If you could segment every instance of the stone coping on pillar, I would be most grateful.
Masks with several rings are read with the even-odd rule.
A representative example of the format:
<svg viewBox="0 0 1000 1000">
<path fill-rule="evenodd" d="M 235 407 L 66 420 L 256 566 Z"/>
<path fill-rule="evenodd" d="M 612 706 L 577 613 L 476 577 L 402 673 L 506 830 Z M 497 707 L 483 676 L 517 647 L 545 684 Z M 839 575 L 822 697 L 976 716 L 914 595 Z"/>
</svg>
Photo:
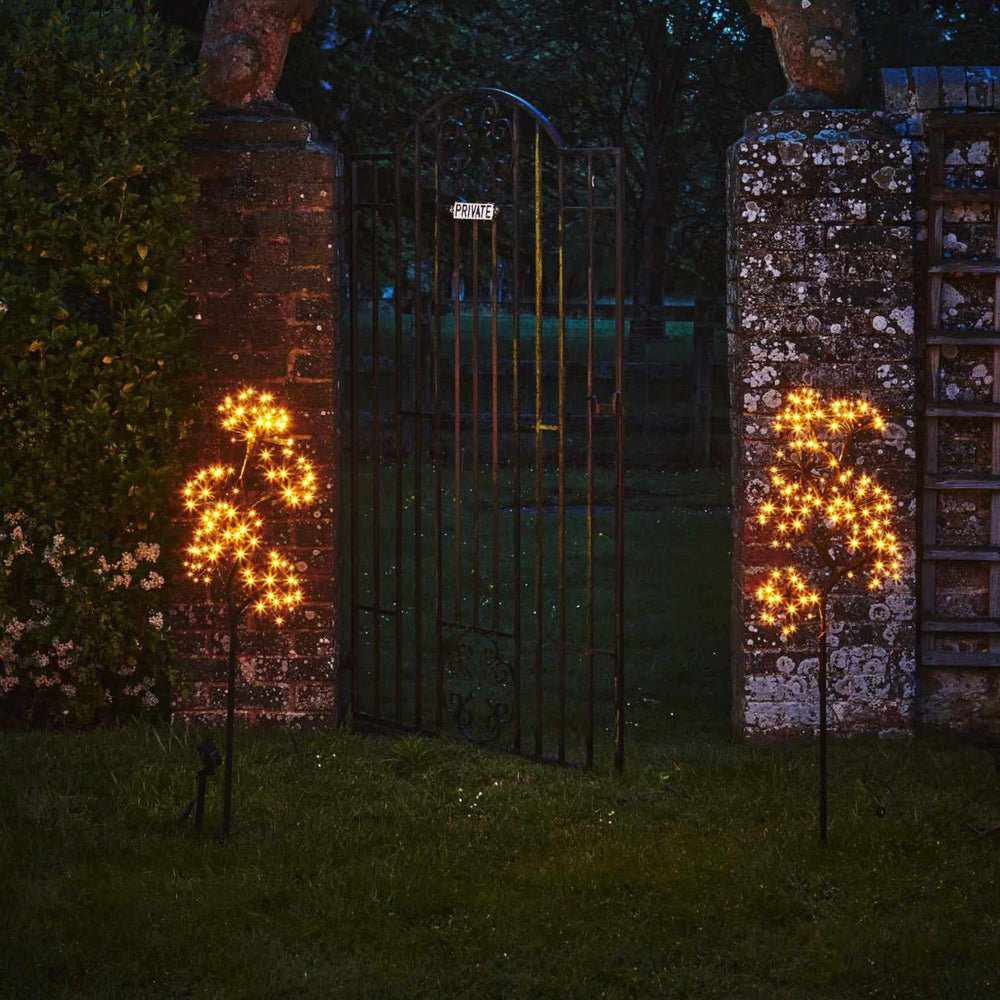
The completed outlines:
<svg viewBox="0 0 1000 1000">
<path fill-rule="evenodd" d="M 882 68 L 881 73 L 883 104 L 887 110 L 908 113 L 914 113 L 933 110 L 970 111 L 1000 111 L 1000 66 L 925 66 L 920 67 Z"/>
<path fill-rule="evenodd" d="M 751 139 L 787 141 L 789 135 L 795 135 L 799 140 L 814 139 L 821 142 L 852 138 L 869 137 L 892 128 L 899 116 L 892 112 L 874 111 L 863 109 L 811 109 L 807 110 L 783 110 L 752 113 L 745 118 L 743 140 Z"/>
<path fill-rule="evenodd" d="M 279 111 L 271 112 L 210 111 L 200 115 L 197 128 L 191 142 L 193 147 L 210 146 L 293 146 L 316 145 L 313 141 L 314 126 L 306 120 Z"/>
</svg>

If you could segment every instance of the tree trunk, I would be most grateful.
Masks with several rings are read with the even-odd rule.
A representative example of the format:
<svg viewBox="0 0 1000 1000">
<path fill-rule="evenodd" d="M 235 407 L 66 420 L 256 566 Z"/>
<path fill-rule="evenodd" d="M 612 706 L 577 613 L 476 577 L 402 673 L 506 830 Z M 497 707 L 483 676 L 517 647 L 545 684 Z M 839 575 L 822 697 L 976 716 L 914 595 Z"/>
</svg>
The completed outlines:
<svg viewBox="0 0 1000 1000">
<path fill-rule="evenodd" d="M 665 251 L 669 230 L 668 214 L 662 175 L 664 171 L 647 162 L 637 225 L 637 245 L 633 294 L 632 331 L 648 338 L 659 338 L 664 333 Z M 654 156 L 653 150 L 648 150 L 647 156 Z"/>
<path fill-rule="evenodd" d="M 671 157 L 670 137 L 679 109 L 679 99 L 689 61 L 688 46 L 671 44 L 671 36 L 666 33 L 662 9 L 653 9 L 642 28 L 649 65 L 649 89 L 644 113 L 646 141 L 644 148 L 642 190 L 636 222 L 635 263 L 633 294 L 632 331 L 648 337 L 662 337 L 664 332 L 664 299 L 667 273 L 666 249 L 674 210 L 675 194 L 674 189 L 675 165 Z"/>
</svg>

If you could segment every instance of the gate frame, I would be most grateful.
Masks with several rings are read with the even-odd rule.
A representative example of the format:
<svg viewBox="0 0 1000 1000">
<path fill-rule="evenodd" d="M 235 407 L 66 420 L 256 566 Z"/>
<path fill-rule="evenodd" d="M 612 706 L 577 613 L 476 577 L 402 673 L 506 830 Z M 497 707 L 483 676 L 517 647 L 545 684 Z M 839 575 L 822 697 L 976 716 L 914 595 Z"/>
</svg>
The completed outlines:
<svg viewBox="0 0 1000 1000">
<path fill-rule="evenodd" d="M 422 130 L 428 122 L 437 122 L 437 145 L 434 151 L 435 198 L 439 191 L 442 113 L 451 105 L 474 99 L 511 110 L 511 203 L 513 207 L 513 259 L 520 260 L 520 115 L 535 122 L 534 181 L 535 461 L 537 545 L 545 536 L 541 507 L 544 474 L 541 461 L 543 431 L 559 433 L 559 493 L 560 703 L 559 752 L 556 761 L 543 756 L 542 707 L 542 557 L 536 548 L 535 570 L 538 634 L 535 644 L 536 707 L 534 753 L 526 753 L 521 747 L 521 548 L 514 558 L 513 640 L 514 644 L 512 746 L 500 750 L 565 765 L 566 663 L 565 514 L 565 212 L 572 207 L 586 211 L 588 248 L 587 314 L 588 320 L 587 405 L 587 636 L 585 645 L 576 649 L 588 658 L 586 767 L 592 767 L 594 749 L 594 657 L 600 654 L 614 659 L 615 769 L 620 773 L 624 765 L 625 704 L 624 685 L 624 167 L 622 147 L 569 147 L 544 113 L 519 96 L 499 88 L 474 86 L 441 95 L 419 114 L 392 151 L 344 155 L 347 217 L 350 381 L 347 394 L 349 425 L 349 535 L 350 581 L 348 648 L 338 667 L 338 691 L 344 692 L 343 671 L 350 670 L 351 726 L 442 736 L 444 706 L 441 649 L 443 589 L 441 461 L 432 461 L 436 483 L 435 524 L 437 543 L 436 685 L 433 729 L 425 723 L 422 704 L 424 643 L 420 639 L 410 651 L 414 664 L 414 723 L 403 723 L 400 717 L 402 630 L 396 625 L 396 720 L 381 716 L 377 696 L 374 714 L 360 711 L 360 612 L 374 615 L 376 695 L 381 692 L 380 617 L 399 617 L 405 605 L 413 608 L 417 637 L 423 637 L 423 529 L 425 501 L 422 479 L 424 418 L 432 420 L 432 444 L 440 439 L 442 417 L 453 416 L 457 444 L 461 438 L 461 302 L 453 295 L 456 327 L 455 414 L 440 409 L 437 348 L 445 315 L 439 270 L 441 203 L 436 206 L 433 240 L 434 300 L 427 331 L 424 327 L 422 276 L 425 237 L 422 231 Z M 416 561 L 412 604 L 403 605 L 401 474 L 406 461 L 396 454 L 396 561 L 394 607 L 381 608 L 378 546 L 372 547 L 375 602 L 369 606 L 360 602 L 358 480 L 359 453 L 358 364 L 359 359 L 358 292 L 360 213 L 370 209 L 374 221 L 389 208 L 393 210 L 395 366 L 394 414 L 396 442 L 402 439 L 402 417 L 413 419 L 414 455 L 414 505 L 412 546 Z M 614 641 L 612 649 L 594 648 L 594 418 L 605 415 L 615 418 L 615 506 Z M 541 354 L 543 314 L 541 132 L 545 132 L 558 158 L 558 228 L 559 415 L 557 426 L 542 423 Z M 600 211 L 614 211 L 615 275 L 615 332 L 614 391 L 611 401 L 602 403 L 594 396 L 594 214 Z M 414 156 L 413 197 L 407 206 L 413 218 L 414 270 L 411 335 L 414 341 L 414 409 L 406 411 L 400 384 L 403 192 L 401 163 L 405 146 L 411 140 Z M 532 430 L 521 426 L 517 349 L 520 339 L 520 281 L 514 280 L 511 307 L 513 355 L 514 533 L 521 545 L 520 434 Z M 564 165 L 569 156 L 587 156 L 587 205 L 567 206 L 564 201 Z M 614 205 L 594 206 L 594 156 L 614 157 Z M 497 472 L 497 292 L 493 282 L 494 498 Z M 435 350 L 433 410 L 423 412 L 418 404 L 430 387 L 423 366 L 427 333 Z M 375 178 L 374 201 L 367 203 L 358 198 L 358 166 L 368 164 Z M 373 380 L 379 374 L 378 300 L 374 296 L 378 273 L 373 254 Z M 378 166 L 389 164 L 393 171 L 393 199 L 383 202 L 378 197 Z M 478 270 L 474 272 L 472 341 L 478 334 Z M 381 428 L 381 411 L 376 392 L 372 406 L 373 435 Z M 381 524 L 377 491 L 373 491 L 373 517 Z M 461 274 L 460 251 L 455 243 L 454 275 Z M 474 632 L 504 634 L 461 624 L 460 615 L 457 624 Z M 496 274 L 496 223 L 491 240 Z M 473 223 L 473 244 L 477 246 L 479 221 Z M 496 560 L 499 540 L 494 534 L 493 547 Z M 455 459 L 457 483 L 461 457 Z M 474 395 L 478 398 L 478 367 Z M 473 440 L 478 451 L 478 427 Z"/>
</svg>

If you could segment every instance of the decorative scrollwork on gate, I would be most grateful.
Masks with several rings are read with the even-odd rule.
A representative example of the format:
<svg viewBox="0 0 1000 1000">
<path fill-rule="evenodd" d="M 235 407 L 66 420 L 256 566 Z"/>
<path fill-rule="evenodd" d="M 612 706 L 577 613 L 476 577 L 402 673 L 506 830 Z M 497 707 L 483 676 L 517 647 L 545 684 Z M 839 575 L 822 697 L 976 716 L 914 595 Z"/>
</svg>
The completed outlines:
<svg viewBox="0 0 1000 1000">
<path fill-rule="evenodd" d="M 510 183 L 512 161 L 511 154 L 511 141 L 513 130 L 513 121 L 509 110 L 501 107 L 498 101 L 491 99 L 480 106 L 477 123 L 483 146 L 483 180 L 493 190 L 481 192 L 485 194 L 493 194 L 497 188 L 502 188 Z"/>
<path fill-rule="evenodd" d="M 500 201 L 497 193 L 509 186 L 512 166 L 511 143 L 513 128 L 512 112 L 493 98 L 471 102 L 468 107 L 458 107 L 440 121 L 439 144 L 439 158 L 446 190 L 449 194 L 469 200 Z"/>
<path fill-rule="evenodd" d="M 473 150 L 471 136 L 463 116 L 453 113 L 441 121 L 439 136 L 440 149 L 438 157 L 445 176 L 462 176 L 472 161 Z"/>
<path fill-rule="evenodd" d="M 459 733 L 468 741 L 475 744 L 484 744 L 496 741 L 509 724 L 512 716 L 512 666 L 501 652 L 499 643 L 495 638 L 473 634 L 467 634 L 455 638 L 445 653 L 444 667 L 448 711 Z"/>
</svg>

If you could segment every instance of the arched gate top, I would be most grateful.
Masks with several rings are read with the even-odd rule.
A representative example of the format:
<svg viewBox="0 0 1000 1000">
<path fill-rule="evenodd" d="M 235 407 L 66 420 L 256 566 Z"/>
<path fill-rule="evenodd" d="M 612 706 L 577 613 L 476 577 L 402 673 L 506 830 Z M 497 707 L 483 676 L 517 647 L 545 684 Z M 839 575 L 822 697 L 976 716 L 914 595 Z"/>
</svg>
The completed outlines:
<svg viewBox="0 0 1000 1000">
<path fill-rule="evenodd" d="M 565 149 L 566 145 L 557 129 L 543 113 L 529 102 L 517 95 L 499 88 L 487 87 L 473 87 L 450 92 L 438 98 L 426 109 L 417 115 L 416 123 L 422 125 L 426 120 L 431 119 L 450 104 L 469 97 L 492 98 L 510 105 L 525 112 L 538 123 L 558 149 Z"/>
</svg>

